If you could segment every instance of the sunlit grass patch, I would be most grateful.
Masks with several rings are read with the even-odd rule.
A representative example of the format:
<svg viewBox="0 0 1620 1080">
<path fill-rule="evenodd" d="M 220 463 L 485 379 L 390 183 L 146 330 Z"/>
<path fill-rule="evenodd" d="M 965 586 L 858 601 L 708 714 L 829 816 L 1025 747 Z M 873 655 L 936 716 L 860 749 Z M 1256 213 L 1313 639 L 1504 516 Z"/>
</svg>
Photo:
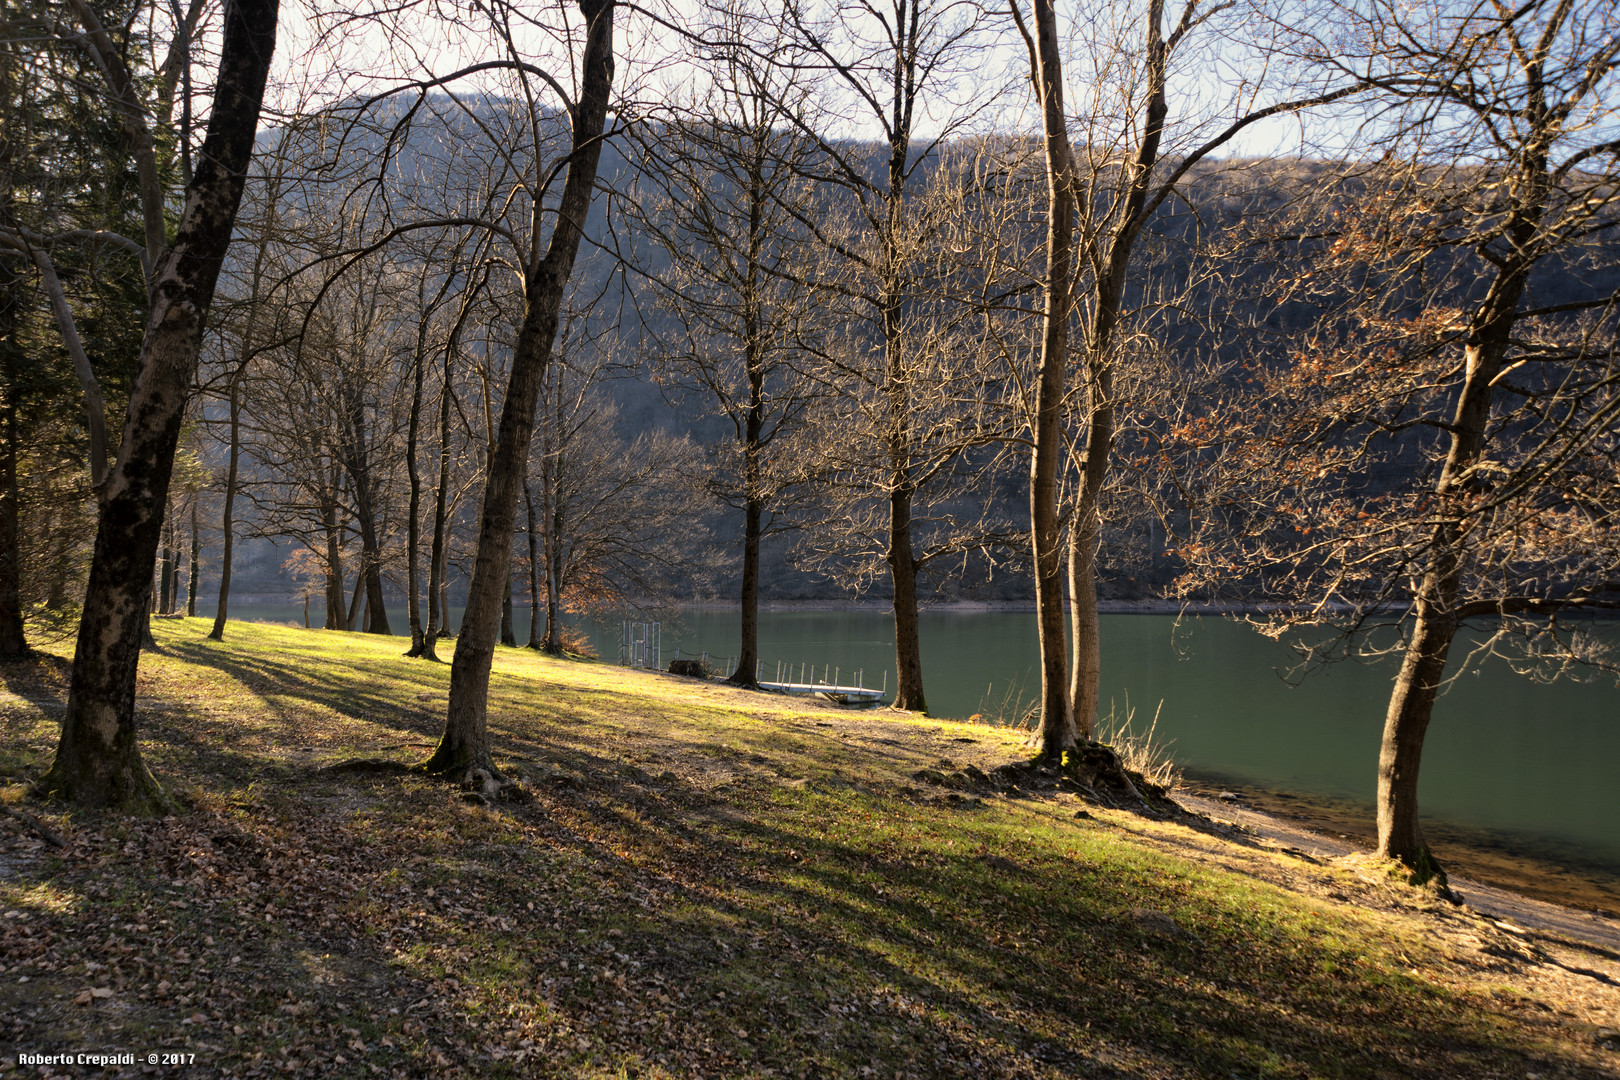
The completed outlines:
<svg viewBox="0 0 1620 1080">
<path fill-rule="evenodd" d="M 948 798 L 911 780 L 918 767 L 988 766 L 1029 754 L 1018 733 L 884 713 L 850 713 L 683 679 L 498 649 L 489 716 L 496 761 L 531 788 L 533 802 L 492 811 L 425 777 L 334 776 L 320 768 L 349 755 L 423 759 L 442 725 L 449 666 L 401 658 L 399 639 L 235 624 L 224 645 L 201 642 L 207 623 L 173 620 L 156 626 L 159 648 L 142 658 L 143 751 L 187 809 L 170 821 L 60 815 L 76 836 L 72 859 L 18 846 L 0 895 L 53 897 L 18 935 L 0 919 L 0 959 L 19 976 L 105 973 L 123 1012 L 42 994 L 17 1015 L 25 1038 L 69 1021 L 105 1039 L 200 1039 L 225 1071 L 330 1075 L 334 1058 L 409 1075 L 1043 1077 L 1083 1075 L 1440 1076 L 1596 1070 L 1594 1055 L 1468 982 L 1409 916 L 1363 910 L 1286 886 L 1290 873 L 1352 889 L 1338 867 L 1298 867 L 1264 881 L 1232 867 L 1271 865 L 1282 857 L 1187 828 L 1085 805 L 1071 796 Z M 43 930 L 75 951 L 45 953 Z M 170 972 L 175 949 L 187 955 L 183 979 Z"/>
</svg>

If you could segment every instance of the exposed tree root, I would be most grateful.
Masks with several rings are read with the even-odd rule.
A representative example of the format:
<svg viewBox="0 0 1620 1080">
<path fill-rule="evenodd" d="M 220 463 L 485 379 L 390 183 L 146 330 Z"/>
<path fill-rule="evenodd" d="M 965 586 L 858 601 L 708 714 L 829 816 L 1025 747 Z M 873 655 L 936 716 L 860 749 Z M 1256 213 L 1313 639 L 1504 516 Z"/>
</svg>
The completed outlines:
<svg viewBox="0 0 1620 1080">
<path fill-rule="evenodd" d="M 65 849 L 68 845 L 67 841 L 59 834 L 30 814 L 19 809 L 7 806 L 3 808 L 8 815 L 28 826 L 48 843 L 55 847 Z"/>
<path fill-rule="evenodd" d="M 460 788 L 462 801 L 490 806 L 500 803 L 521 803 L 531 801 L 532 795 L 521 782 L 507 778 L 491 764 L 476 764 L 454 767 L 441 771 L 429 770 L 425 764 L 414 765 L 389 759 L 369 758 L 355 758 L 324 766 L 320 771 L 331 773 L 394 775 L 427 775 Z"/>
<path fill-rule="evenodd" d="M 971 765 L 949 775 L 932 769 L 919 770 L 913 778 L 952 790 L 1011 795 L 1044 791 L 1077 793 L 1089 801 L 1109 808 L 1134 810 L 1155 816 L 1176 812 L 1163 789 L 1124 767 L 1111 747 L 1089 741 L 1067 751 L 1059 761 L 1041 758 L 998 766 L 987 773 Z"/>
</svg>

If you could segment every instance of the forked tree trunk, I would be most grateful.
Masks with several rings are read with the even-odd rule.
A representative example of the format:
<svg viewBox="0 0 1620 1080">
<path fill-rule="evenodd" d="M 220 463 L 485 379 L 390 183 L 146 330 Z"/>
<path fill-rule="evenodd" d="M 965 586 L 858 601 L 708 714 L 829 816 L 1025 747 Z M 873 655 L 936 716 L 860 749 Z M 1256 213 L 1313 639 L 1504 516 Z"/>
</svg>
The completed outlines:
<svg viewBox="0 0 1620 1080">
<path fill-rule="evenodd" d="M 1069 347 L 1076 172 L 1063 104 L 1063 85 L 1054 0 L 1033 0 L 1035 85 L 1041 105 L 1049 200 L 1042 346 L 1037 373 L 1030 474 L 1031 529 L 1041 670 L 1041 753 L 1053 759 L 1075 744 L 1077 736 L 1066 679 L 1067 656 L 1061 583 L 1061 522 L 1058 506 L 1058 472 L 1062 452 L 1061 421 Z"/>
<path fill-rule="evenodd" d="M 168 802 L 142 760 L 136 739 L 135 684 L 153 562 L 159 544 L 182 417 L 197 365 L 205 319 L 230 238 L 253 146 L 265 82 L 275 43 L 277 0 L 233 0 L 224 9 L 225 30 L 208 127 L 173 244 L 154 268 L 151 305 L 118 457 L 100 492 L 100 514 L 61 735 L 53 765 L 36 787 L 44 794 L 81 805 L 149 809 Z"/>
<path fill-rule="evenodd" d="M 573 268 L 595 185 L 613 70 L 613 0 L 579 0 L 587 25 L 579 100 L 572 114 L 572 152 L 546 256 L 527 278 L 524 319 L 516 343 L 494 451 L 489 462 L 474 569 L 452 667 L 446 726 L 437 750 L 422 767 L 429 773 L 464 781 L 480 770 L 490 777 L 498 775 L 490 758 L 486 718 L 488 687 L 503 592 L 509 579 L 516 503 L 526 469 L 537 403 L 558 328 L 560 307 Z M 539 229 L 538 212 L 532 227 Z"/>
</svg>

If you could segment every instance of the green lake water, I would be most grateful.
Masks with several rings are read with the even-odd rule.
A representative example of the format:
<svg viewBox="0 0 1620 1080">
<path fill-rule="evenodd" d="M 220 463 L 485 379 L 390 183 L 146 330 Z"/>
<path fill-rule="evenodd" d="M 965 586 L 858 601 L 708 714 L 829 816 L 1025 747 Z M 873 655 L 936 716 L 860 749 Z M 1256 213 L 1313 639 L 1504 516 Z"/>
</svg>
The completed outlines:
<svg viewBox="0 0 1620 1080">
<path fill-rule="evenodd" d="M 1199 771 L 1267 787 L 1370 800 L 1373 796 L 1378 741 L 1396 659 L 1370 664 L 1345 662 L 1312 672 L 1296 687 L 1280 677 L 1295 657 L 1289 648 L 1229 619 L 1142 615 L 1104 615 L 1102 711 L 1133 709 L 1138 730 L 1158 716 L 1157 734 L 1179 761 Z M 1438 704 L 1425 747 L 1420 800 L 1426 816 L 1498 831 L 1620 868 L 1620 692 L 1611 678 L 1543 684 L 1518 675 L 1502 662 L 1490 661 L 1455 680 Z M 1032 702 L 1038 689 L 1037 648 L 1033 614 L 1004 612 L 924 612 L 921 621 L 926 696 L 933 715 L 963 719 L 975 713 L 1016 715 L 1013 701 Z M 767 678 L 782 664 L 837 668 L 844 683 L 860 668 L 866 686 L 893 684 L 892 622 L 882 611 L 762 612 L 760 646 Z M 707 651 L 720 662 L 738 651 L 737 615 L 733 612 L 693 611 L 663 625 L 664 659 Z M 599 655 L 611 662 L 618 654 L 619 624 L 589 626 Z M 295 621 L 295 608 L 244 607 L 240 617 Z M 1600 624 L 1597 633 L 1620 639 L 1620 624 Z M 518 639 L 526 641 L 527 619 L 521 613 Z"/>
</svg>

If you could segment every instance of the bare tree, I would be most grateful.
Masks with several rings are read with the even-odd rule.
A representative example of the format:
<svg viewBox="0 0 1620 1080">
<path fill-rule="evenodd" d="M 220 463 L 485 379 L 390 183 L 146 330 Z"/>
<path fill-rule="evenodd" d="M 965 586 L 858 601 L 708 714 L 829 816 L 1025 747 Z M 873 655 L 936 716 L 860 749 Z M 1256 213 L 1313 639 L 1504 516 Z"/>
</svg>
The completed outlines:
<svg viewBox="0 0 1620 1080">
<path fill-rule="evenodd" d="M 880 452 L 845 472 L 884 504 L 880 557 L 892 584 L 897 666 L 895 708 L 925 712 L 918 616 L 918 577 L 927 555 L 918 551 L 919 532 L 930 527 L 928 512 L 918 522 L 919 498 L 931 481 L 950 475 L 963 446 L 920 437 L 917 413 L 934 380 L 921 371 L 932 350 L 913 348 L 938 310 L 928 310 L 938 296 L 922 255 L 953 210 L 945 202 L 918 197 L 936 172 L 938 151 L 975 118 L 982 89 L 981 15 L 975 6 L 932 0 L 895 0 L 881 5 L 846 4 L 823 10 L 799 3 L 788 4 L 784 20 L 792 48 L 777 55 L 778 62 L 791 63 L 819 92 L 815 110 L 783 112 L 815 146 L 815 157 L 800 170 L 822 194 L 812 210 L 784 206 L 825 254 L 808 276 L 827 303 L 824 365 L 829 383 L 845 387 Z M 842 137 L 850 128 L 870 128 L 882 134 L 880 144 Z M 857 544 L 872 535 L 864 520 L 850 534 Z"/>
<path fill-rule="evenodd" d="M 1085 55 L 1091 96 L 1083 118 L 1083 144 L 1077 152 L 1070 133 L 1057 14 L 1051 0 L 1035 0 L 1028 22 L 1016 2 L 1011 9 L 1029 52 L 1031 76 L 1041 110 L 1049 189 L 1045 330 L 1037 372 L 1030 496 L 1042 668 L 1042 754 L 1055 758 L 1093 730 L 1100 674 L 1100 638 L 1094 569 L 1101 508 L 1117 422 L 1116 368 L 1128 330 L 1127 290 L 1133 279 L 1136 249 L 1152 216 L 1178 192 L 1191 170 L 1255 123 L 1349 97 L 1365 84 L 1354 71 L 1303 94 L 1296 84 L 1276 103 L 1259 103 L 1257 89 L 1244 81 L 1215 111 L 1190 116 L 1178 141 L 1169 141 L 1169 88 L 1178 51 L 1193 49 L 1195 33 L 1230 6 L 1189 0 L 1169 24 L 1163 0 L 1084 13 L 1077 21 L 1090 32 Z M 1078 485 L 1070 530 L 1069 588 L 1074 640 L 1073 683 L 1066 678 L 1057 479 L 1064 440 L 1061 424 L 1072 329 L 1079 335 L 1080 432 L 1076 438 Z"/>
<path fill-rule="evenodd" d="M 659 363 L 672 386 L 714 413 L 726 424 L 726 444 L 716 449 L 705 487 L 721 502 L 742 514 L 740 654 L 733 681 L 753 685 L 757 663 L 761 544 L 767 536 L 783 528 L 776 516 L 779 502 L 805 474 L 793 448 L 821 392 L 798 341 L 805 334 L 811 300 L 804 276 L 808 238 L 797 219 L 813 215 L 813 193 L 802 175 L 813 145 L 789 120 L 788 110 L 799 107 L 792 70 L 770 63 L 736 41 L 748 29 L 738 11 L 721 9 L 712 12 L 722 44 L 702 59 L 710 81 L 703 96 L 682 107 L 668 123 L 644 126 L 639 133 L 644 177 L 630 201 L 641 208 L 638 221 L 657 249 L 657 270 L 649 275 L 657 308 L 674 330 L 661 345 Z"/>
<path fill-rule="evenodd" d="M 601 153 L 614 65 L 613 32 L 614 0 L 579 0 L 578 99 L 563 94 L 571 132 L 564 184 L 555 202 L 548 199 L 545 175 L 525 175 L 530 206 L 529 243 L 514 253 L 521 257 L 525 304 L 485 488 L 476 560 L 465 614 L 453 661 L 446 728 L 438 747 L 423 767 L 431 774 L 488 781 L 498 775 L 489 754 L 486 723 L 488 683 L 502 600 L 510 577 L 516 503 L 526 469 L 535 407 L 558 327 L 559 314 L 584 229 Z M 513 50 L 510 60 L 530 103 L 546 88 L 563 90 L 554 78 L 541 82 Z M 549 231 L 549 241 L 541 255 L 542 238 Z"/>
<path fill-rule="evenodd" d="M 1221 407 L 1230 442 L 1192 428 L 1192 442 L 1219 448 L 1224 482 L 1212 486 L 1203 532 L 1187 550 L 1196 560 L 1195 582 L 1221 572 L 1300 600 L 1302 608 L 1276 625 L 1336 618 L 1353 630 L 1389 611 L 1400 612 L 1402 663 L 1387 707 L 1378 768 L 1378 850 L 1424 878 L 1440 873 L 1417 821 L 1417 783 L 1424 736 L 1460 631 L 1478 625 L 1484 639 L 1467 660 L 1518 645 L 1519 663 L 1544 676 L 1577 661 L 1613 664 L 1556 616 L 1620 606 L 1620 355 L 1615 232 L 1620 225 L 1620 142 L 1614 141 L 1620 18 L 1611 4 L 1573 0 L 1483 5 L 1430 20 L 1383 1 L 1336 9 L 1349 37 L 1304 40 L 1306 55 L 1325 66 L 1370 68 L 1381 105 L 1366 128 L 1368 158 L 1316 197 L 1313 212 L 1290 233 L 1314 238 L 1300 255 L 1304 267 L 1278 293 L 1324 311 L 1318 322 L 1265 365 L 1261 401 L 1236 400 Z"/>
</svg>

